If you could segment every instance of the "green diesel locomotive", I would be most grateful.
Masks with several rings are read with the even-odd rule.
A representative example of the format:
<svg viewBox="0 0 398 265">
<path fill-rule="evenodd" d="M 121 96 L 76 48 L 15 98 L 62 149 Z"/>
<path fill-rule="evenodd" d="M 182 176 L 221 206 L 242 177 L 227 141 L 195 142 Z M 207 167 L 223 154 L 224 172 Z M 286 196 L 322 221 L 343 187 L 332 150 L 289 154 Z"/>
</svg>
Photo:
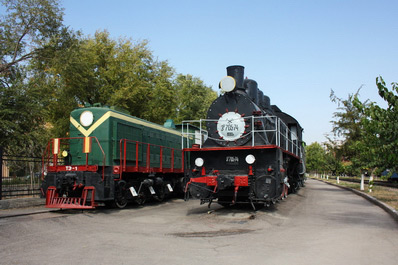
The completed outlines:
<svg viewBox="0 0 398 265">
<path fill-rule="evenodd" d="M 42 192 L 46 197 L 46 207 L 55 208 L 89 209 L 101 205 L 113 204 L 120 208 L 125 207 L 128 202 L 134 201 L 140 204 L 144 203 L 149 198 L 161 201 L 170 194 L 182 191 L 182 184 L 184 173 L 184 157 L 182 149 L 182 140 L 191 145 L 191 140 L 182 138 L 180 128 L 176 127 L 172 121 L 168 120 L 163 126 L 141 119 L 137 118 L 111 107 L 104 107 L 97 105 L 72 110 L 70 117 L 70 132 L 69 137 L 51 139 L 43 156 L 43 177 Z"/>
</svg>

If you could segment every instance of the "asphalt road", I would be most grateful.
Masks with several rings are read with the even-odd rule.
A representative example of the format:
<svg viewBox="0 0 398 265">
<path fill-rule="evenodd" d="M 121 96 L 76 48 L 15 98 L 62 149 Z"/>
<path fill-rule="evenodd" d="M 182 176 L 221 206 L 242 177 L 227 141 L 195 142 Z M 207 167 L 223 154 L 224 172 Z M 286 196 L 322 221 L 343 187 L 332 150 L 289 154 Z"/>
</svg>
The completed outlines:
<svg viewBox="0 0 398 265">
<path fill-rule="evenodd" d="M 351 192 L 313 180 L 308 180 L 305 188 L 272 207 L 253 212 L 250 207 L 226 209 L 214 203 L 210 209 L 194 200 L 187 202 L 177 199 L 160 204 L 153 204 L 142 207 L 133 206 L 123 210 L 100 209 L 93 211 L 65 211 L 51 212 L 0 219 L 0 264 L 202 264 L 356 264 L 398 264 L 398 223 L 383 210 Z"/>
</svg>

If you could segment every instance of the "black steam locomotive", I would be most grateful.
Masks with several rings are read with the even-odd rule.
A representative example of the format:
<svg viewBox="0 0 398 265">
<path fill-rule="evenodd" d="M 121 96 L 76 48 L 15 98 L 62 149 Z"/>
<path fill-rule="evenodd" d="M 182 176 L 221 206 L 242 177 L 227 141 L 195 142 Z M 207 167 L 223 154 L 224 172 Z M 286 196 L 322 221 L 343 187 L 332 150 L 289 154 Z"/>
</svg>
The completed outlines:
<svg viewBox="0 0 398 265">
<path fill-rule="evenodd" d="M 185 193 L 210 205 L 213 200 L 224 206 L 233 205 L 237 203 L 250 203 L 254 209 L 256 205 L 268 205 L 286 197 L 288 193 L 295 192 L 299 187 L 304 185 L 305 161 L 301 126 L 293 117 L 283 112 L 276 105 L 270 105 L 270 99 L 258 89 L 256 81 L 249 79 L 244 79 L 244 66 L 229 66 L 227 70 L 227 76 L 222 79 L 219 85 L 222 94 L 211 105 L 208 110 L 207 119 L 196 121 L 184 121 L 182 135 L 194 138 L 196 143 L 190 149 L 187 145 L 184 150 L 187 160 L 191 164 L 186 168 L 185 175 L 187 179 Z"/>
</svg>

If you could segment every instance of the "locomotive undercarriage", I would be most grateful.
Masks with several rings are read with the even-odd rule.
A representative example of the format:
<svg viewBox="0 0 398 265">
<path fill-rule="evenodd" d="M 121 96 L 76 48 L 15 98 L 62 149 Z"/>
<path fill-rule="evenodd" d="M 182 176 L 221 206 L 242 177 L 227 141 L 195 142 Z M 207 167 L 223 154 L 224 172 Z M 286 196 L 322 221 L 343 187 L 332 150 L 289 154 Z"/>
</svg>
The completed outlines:
<svg viewBox="0 0 398 265">
<path fill-rule="evenodd" d="M 96 206 L 105 205 L 114 207 L 123 208 L 130 202 L 134 202 L 140 205 L 150 200 L 161 201 L 175 191 L 181 190 L 179 183 L 173 177 L 163 174 L 124 173 L 121 177 L 112 173 L 113 167 L 106 167 L 104 176 L 99 172 L 74 171 L 60 172 L 49 172 L 46 177 L 43 184 L 43 192 L 46 191 L 46 207 L 59 208 L 86 209 L 95 208 Z"/>
<path fill-rule="evenodd" d="M 105 174 L 103 179 L 102 173 L 97 172 L 75 171 L 62 171 L 60 172 L 48 172 L 48 173 L 43 182 L 42 190 L 46 190 L 46 207 L 53 208 L 63 208 L 86 209 L 94 208 L 98 205 L 98 201 L 105 201 L 113 197 L 113 182 L 111 178 Z"/>
<path fill-rule="evenodd" d="M 125 174 L 122 179 L 115 182 L 115 205 L 119 208 L 124 208 L 128 203 L 133 202 L 141 205 L 148 201 L 152 200 L 160 202 L 172 195 L 174 193 L 178 193 L 181 189 L 179 183 L 174 179 L 164 174 L 160 175 L 150 174 Z"/>
<path fill-rule="evenodd" d="M 267 176 L 252 176 L 248 186 L 234 186 L 234 176 L 220 176 L 218 182 L 230 183 L 227 187 L 226 185 L 208 186 L 204 183 L 193 183 L 196 181 L 191 179 L 190 188 L 190 193 L 195 198 L 200 199 L 201 204 L 208 203 L 210 208 L 211 203 L 216 200 L 217 203 L 224 206 L 231 206 L 237 204 L 250 204 L 254 207 L 264 205 L 269 205 L 274 203 L 280 199 L 284 199 L 287 195 L 286 183 L 280 183 L 278 184 L 274 177 L 269 175 Z"/>
<path fill-rule="evenodd" d="M 212 158 L 201 168 L 195 167 L 188 173 L 189 179 L 186 190 L 189 188 L 190 193 L 193 198 L 200 199 L 201 204 L 209 203 L 209 207 L 213 201 L 225 206 L 243 203 L 249 203 L 254 207 L 264 205 L 270 205 L 281 199 L 286 198 L 288 193 L 295 191 L 300 185 L 296 180 L 298 159 L 291 159 L 289 155 L 285 155 L 279 148 L 272 148 L 271 149 L 245 150 L 225 150 L 212 153 Z M 238 163 L 243 160 L 249 153 L 261 159 L 252 164 Z M 232 168 L 228 170 L 228 165 L 222 164 L 212 164 L 212 161 L 229 161 L 232 160 L 237 164 L 229 166 Z M 192 160 L 198 157 L 206 157 L 206 151 L 202 152 L 201 151 L 191 152 Z"/>
</svg>

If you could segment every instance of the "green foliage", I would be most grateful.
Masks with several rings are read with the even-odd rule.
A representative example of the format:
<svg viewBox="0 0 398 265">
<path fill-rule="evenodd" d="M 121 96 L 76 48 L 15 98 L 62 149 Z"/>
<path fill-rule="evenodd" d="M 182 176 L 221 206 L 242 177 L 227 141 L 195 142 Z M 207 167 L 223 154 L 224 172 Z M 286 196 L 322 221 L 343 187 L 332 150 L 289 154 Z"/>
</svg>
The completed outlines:
<svg viewBox="0 0 398 265">
<path fill-rule="evenodd" d="M 392 83 L 392 90 L 388 89 L 383 79 L 378 76 L 376 83 L 379 94 L 387 103 L 388 107 L 385 109 L 379 106 L 374 102 L 370 102 L 367 100 L 363 102 L 359 99 L 359 90 L 354 94 L 350 94 L 346 100 L 341 99 L 336 97 L 332 90 L 331 100 L 339 104 L 339 112 L 336 112 L 334 116 L 337 120 L 333 121 L 333 132 L 339 136 L 344 137 L 341 145 L 335 145 L 338 153 L 341 153 L 341 161 L 343 161 L 343 172 L 350 175 L 358 175 L 365 172 L 372 174 L 379 174 L 386 169 L 392 170 L 393 172 L 398 170 L 398 153 L 395 151 L 398 150 L 398 88 L 396 83 Z"/>
<path fill-rule="evenodd" d="M 337 103 L 339 111 L 334 114 L 333 128 L 334 135 L 343 138 L 343 139 L 340 143 L 335 145 L 335 150 L 341 154 L 341 161 L 345 162 L 343 169 L 343 173 L 350 175 L 358 175 L 365 171 L 369 171 L 371 166 L 371 161 L 374 154 L 369 151 L 368 144 L 370 144 L 363 140 L 366 138 L 363 121 L 366 120 L 366 116 L 360 108 L 358 108 L 359 94 L 360 89 L 359 88 L 355 94 L 349 94 L 347 99 L 337 98 L 332 91 L 331 96 L 331 100 Z M 367 99 L 365 102 L 361 103 L 364 108 L 371 106 Z"/>
<path fill-rule="evenodd" d="M 165 62 L 159 62 L 154 64 L 155 66 L 152 71 L 153 79 L 152 78 L 153 86 L 148 95 L 148 99 L 143 107 L 145 112 L 142 116 L 143 118 L 148 120 L 159 124 L 163 124 L 168 118 L 175 118 L 175 107 L 178 101 L 178 97 L 176 97 L 176 92 L 177 88 L 173 86 L 172 79 L 174 75 L 174 70 Z"/>
<path fill-rule="evenodd" d="M 178 101 L 177 107 L 176 122 L 181 122 L 184 120 L 193 120 L 197 119 L 206 118 L 207 110 L 210 105 L 217 97 L 217 93 L 210 88 L 212 87 L 205 86 L 201 80 L 190 75 L 185 75 L 179 74 L 175 80 L 174 85 L 177 91 L 177 95 Z"/>
<path fill-rule="evenodd" d="M 325 151 L 319 143 L 315 142 L 310 145 L 306 146 L 305 150 L 306 156 L 306 167 L 308 172 L 313 172 L 317 173 L 324 172 L 324 171 L 326 164 L 326 153 Z"/>
<path fill-rule="evenodd" d="M 29 68 L 26 66 L 30 59 L 39 57 L 42 48 L 42 44 L 58 32 L 62 19 L 62 13 L 58 6 L 58 2 L 53 0 L 33 0 L 29 1 L 19 0 L 5 0 L 1 2 L 7 10 L 7 14 L 1 17 L 0 24 L 0 145 L 4 147 L 7 154 L 41 155 L 46 136 L 46 130 L 44 126 L 43 103 L 43 95 L 37 80 L 31 79 Z"/>
<path fill-rule="evenodd" d="M 351 160 L 358 154 L 357 149 L 357 141 L 360 141 L 362 136 L 362 130 L 363 130 L 361 122 L 362 114 L 358 108 L 354 104 L 354 99 L 358 98 L 360 89 L 359 88 L 355 94 L 349 94 L 347 99 L 338 98 L 334 93 L 332 89 L 330 96 L 331 101 L 338 104 L 338 111 L 335 112 L 333 116 L 336 119 L 332 121 L 333 127 L 332 131 L 335 136 L 344 138 L 342 145 L 338 146 L 341 150 L 337 152 L 344 154 L 343 159 L 347 160 Z"/>
<path fill-rule="evenodd" d="M 86 103 L 92 104 L 99 103 L 106 105 L 120 107 L 129 111 L 131 115 L 157 123 L 163 124 L 166 119 L 171 118 L 178 122 L 187 119 L 204 118 L 208 107 L 217 95 L 198 78 L 180 74 L 174 81 L 175 71 L 166 61 L 156 61 L 148 47 L 148 41 L 134 42 L 124 39 L 115 40 L 111 39 L 107 31 L 97 32 L 93 38 L 82 38 L 79 33 L 64 31 L 62 35 L 47 45 L 45 51 L 50 53 L 49 60 L 35 60 L 35 67 L 38 79 L 44 80 L 43 85 L 51 95 L 48 107 L 48 115 L 50 123 L 54 126 L 52 134 L 58 136 L 67 135 L 69 122 L 68 117 L 71 110 Z"/>
<path fill-rule="evenodd" d="M 355 104 L 364 116 L 361 121 L 364 130 L 362 144 L 365 146 L 366 150 L 362 159 L 366 164 L 368 168 L 380 168 L 380 170 L 391 169 L 393 172 L 398 170 L 398 153 L 395 151 L 398 150 L 398 95 L 397 97 L 398 90 L 397 83 L 391 83 L 392 87 L 390 91 L 381 77 L 376 79 L 379 94 L 387 103 L 388 107 L 385 109 L 373 102 L 369 104 L 364 104 L 358 99 L 355 100 Z"/>
<path fill-rule="evenodd" d="M 96 103 L 123 108 L 135 116 L 161 124 L 170 117 L 177 122 L 187 119 L 205 118 L 207 108 L 218 95 L 197 78 L 188 75 L 176 74 L 173 68 L 165 61 L 157 60 L 148 47 L 148 41 L 134 42 L 128 39 L 113 40 L 106 31 L 98 32 L 92 37 L 85 37 L 79 32 L 75 32 L 62 25 L 62 11 L 58 6 L 58 0 L 3 0 L 2 4 L 7 8 L 7 15 L 2 17 L 0 24 L 0 144 L 16 153 L 34 152 L 37 156 L 43 148 L 45 140 L 50 136 L 66 137 L 69 129 L 69 115 L 72 110 L 87 103 L 92 104 Z"/>
<path fill-rule="evenodd" d="M 40 154 L 43 147 L 43 141 L 46 135 L 42 113 L 41 94 L 39 89 L 34 82 L 25 83 L 23 75 L 24 70 L 22 68 L 19 73 L 20 77 L 16 78 L 10 83 L 10 87 L 0 85 L 0 146 L 4 146 L 6 154 L 14 154 L 35 155 Z"/>
<path fill-rule="evenodd" d="M 0 74 L 7 75 L 13 72 L 13 67 L 22 62 L 31 59 L 37 55 L 43 43 L 44 43 L 54 35 L 56 35 L 62 23 L 63 12 L 58 6 L 58 1 L 54 0 L 2 0 L 1 3 L 7 9 L 7 14 L 1 17 L 0 24 Z"/>
<path fill-rule="evenodd" d="M 306 146 L 306 166 L 308 172 L 317 173 L 325 173 L 340 174 L 343 170 L 343 165 L 339 156 L 333 150 L 330 145 L 322 147 L 319 143 L 315 142 L 310 145 Z"/>
<path fill-rule="evenodd" d="M 345 170 L 347 164 L 346 161 L 346 156 L 342 147 L 341 143 L 342 142 L 337 140 L 333 140 L 328 137 L 328 142 L 324 143 L 325 148 L 326 152 L 329 156 L 328 161 L 330 172 L 334 174 L 338 174 L 347 173 Z"/>
<path fill-rule="evenodd" d="M 176 102 L 175 89 L 172 85 L 172 78 L 175 71 L 165 62 L 159 62 L 155 60 L 145 41 L 133 43 L 129 40 L 121 39 L 117 41 L 110 39 L 108 31 L 97 32 L 93 38 L 82 38 L 79 33 L 65 31 L 63 35 L 48 47 L 63 47 L 63 49 L 47 49 L 53 53 L 49 60 L 42 60 L 35 63 L 38 68 L 46 73 L 45 77 L 38 72 L 41 78 L 45 78 L 44 84 L 48 87 L 48 91 L 52 91 L 52 96 L 49 105 L 49 120 L 54 126 L 53 135 L 66 135 L 68 128 L 68 117 L 71 110 L 86 103 L 92 104 L 97 103 L 121 107 L 129 111 L 132 115 L 162 124 L 168 118 L 173 116 Z"/>
</svg>

